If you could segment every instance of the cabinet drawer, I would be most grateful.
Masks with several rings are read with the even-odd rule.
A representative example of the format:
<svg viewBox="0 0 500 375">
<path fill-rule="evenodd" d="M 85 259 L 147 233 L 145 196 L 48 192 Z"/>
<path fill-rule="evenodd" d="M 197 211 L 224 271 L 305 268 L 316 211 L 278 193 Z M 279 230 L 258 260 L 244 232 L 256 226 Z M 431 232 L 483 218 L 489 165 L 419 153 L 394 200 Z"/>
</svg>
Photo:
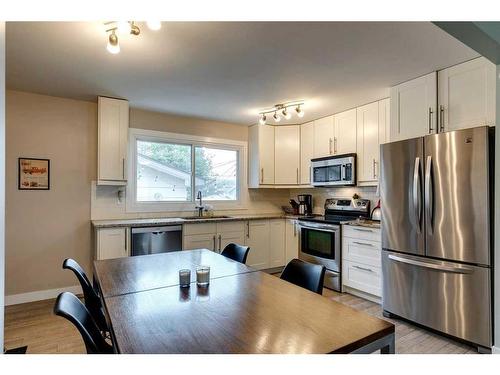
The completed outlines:
<svg viewBox="0 0 500 375">
<path fill-rule="evenodd" d="M 221 222 L 217 223 L 217 232 L 221 233 L 230 232 L 241 232 L 245 231 L 245 221 L 231 221 L 229 222 Z"/>
<path fill-rule="evenodd" d="M 183 250 L 206 249 L 214 251 L 218 251 L 217 246 L 217 238 L 215 234 L 198 234 L 194 235 L 183 236 Z"/>
<path fill-rule="evenodd" d="M 342 254 L 344 259 L 378 267 L 381 267 L 381 243 L 377 241 L 364 240 L 346 237 L 343 240 Z"/>
<path fill-rule="evenodd" d="M 342 268 L 342 275 L 343 285 L 380 297 L 381 295 L 381 267 L 377 267 L 360 263 L 344 260 Z"/>
<path fill-rule="evenodd" d="M 216 232 L 216 224 L 214 221 L 213 223 L 209 223 L 189 224 L 184 224 L 183 227 L 183 235 L 207 234 L 215 234 Z"/>
<path fill-rule="evenodd" d="M 357 226 L 347 225 L 343 225 L 343 236 L 353 238 L 372 241 L 376 241 L 381 242 L 381 233 L 380 228 L 372 228 Z"/>
</svg>

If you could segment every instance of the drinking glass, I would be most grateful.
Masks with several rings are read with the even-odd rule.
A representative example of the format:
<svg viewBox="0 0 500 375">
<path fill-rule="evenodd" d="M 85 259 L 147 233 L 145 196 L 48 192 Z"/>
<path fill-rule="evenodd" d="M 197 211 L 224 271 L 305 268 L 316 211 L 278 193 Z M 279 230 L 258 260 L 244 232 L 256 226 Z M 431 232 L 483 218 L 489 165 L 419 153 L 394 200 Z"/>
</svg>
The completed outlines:
<svg viewBox="0 0 500 375">
<path fill-rule="evenodd" d="M 191 276 L 191 270 L 189 269 L 182 269 L 180 270 L 179 271 L 179 284 L 181 288 L 188 287 L 190 286 Z"/>
<path fill-rule="evenodd" d="M 210 273 L 210 267 L 206 266 L 200 266 L 196 268 L 197 284 L 200 287 L 206 287 L 209 285 Z"/>
</svg>

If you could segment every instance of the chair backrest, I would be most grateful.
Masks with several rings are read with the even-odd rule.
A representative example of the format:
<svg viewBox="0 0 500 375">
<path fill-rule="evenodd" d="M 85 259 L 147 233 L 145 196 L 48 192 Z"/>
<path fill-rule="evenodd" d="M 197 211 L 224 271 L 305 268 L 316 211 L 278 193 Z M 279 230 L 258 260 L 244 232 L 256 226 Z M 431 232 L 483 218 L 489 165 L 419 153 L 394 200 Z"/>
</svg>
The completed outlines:
<svg viewBox="0 0 500 375">
<path fill-rule="evenodd" d="M 292 259 L 286 266 L 282 273 L 280 278 L 287 281 L 316 293 L 322 294 L 323 285 L 326 268 L 324 266 L 308 263 L 298 259 Z"/>
<path fill-rule="evenodd" d="M 102 305 L 99 297 L 95 291 L 91 283 L 83 269 L 75 260 L 69 258 L 64 260 L 62 268 L 71 270 L 75 274 L 82 288 L 84 296 L 85 305 L 88 310 L 91 314 L 101 330 L 104 331 L 108 330 L 104 315 L 101 309 Z"/>
<path fill-rule="evenodd" d="M 224 249 L 221 254 L 221 255 L 239 262 L 245 264 L 250 248 L 247 246 L 243 246 L 233 243 L 229 243 Z"/>
<path fill-rule="evenodd" d="M 67 319 L 78 329 L 83 339 L 88 354 L 98 354 L 113 353 L 113 348 L 104 339 L 96 323 L 88 310 L 75 295 L 69 292 L 63 292 L 58 296 L 54 306 L 54 313 Z"/>
</svg>

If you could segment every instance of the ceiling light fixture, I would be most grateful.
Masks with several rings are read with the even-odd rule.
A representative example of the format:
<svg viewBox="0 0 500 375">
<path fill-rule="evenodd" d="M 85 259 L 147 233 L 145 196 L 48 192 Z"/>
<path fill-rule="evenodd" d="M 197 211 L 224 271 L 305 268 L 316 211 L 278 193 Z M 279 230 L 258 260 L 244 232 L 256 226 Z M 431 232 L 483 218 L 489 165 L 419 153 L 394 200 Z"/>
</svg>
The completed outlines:
<svg viewBox="0 0 500 375">
<path fill-rule="evenodd" d="M 300 107 L 304 105 L 304 101 L 294 101 L 292 102 L 280 103 L 275 105 L 271 108 L 263 110 L 259 112 L 260 117 L 259 122 L 262 126 L 266 124 L 266 114 L 269 114 L 273 113 L 273 119 L 277 122 L 281 121 L 280 113 L 286 120 L 290 120 L 292 118 L 293 110 L 292 111 L 289 109 L 294 107 L 297 115 L 301 118 L 303 117 L 305 113 Z"/>
<path fill-rule="evenodd" d="M 110 53 L 115 54 L 120 53 L 120 47 L 118 41 L 118 34 L 127 34 L 131 35 L 136 36 L 140 35 L 141 31 L 139 27 L 135 21 L 110 21 L 104 23 L 106 29 L 106 33 L 108 33 L 108 40 L 107 49 Z M 159 30 L 161 27 L 161 21 L 151 21 L 146 23 L 151 30 Z"/>
<path fill-rule="evenodd" d="M 116 34 L 114 30 L 113 30 L 108 39 L 107 50 L 112 54 L 117 54 L 120 52 L 120 48 L 118 40 L 118 36 Z"/>
<path fill-rule="evenodd" d="M 292 116 L 290 112 L 288 112 L 286 106 L 282 111 L 282 116 L 283 114 L 284 118 L 288 120 L 291 119 Z"/>
<path fill-rule="evenodd" d="M 281 117 L 277 113 L 275 110 L 273 117 L 275 121 L 275 122 L 279 122 L 281 121 Z"/>
<path fill-rule="evenodd" d="M 161 23 L 160 21 L 156 21 L 150 20 L 151 21 L 147 21 L 146 23 L 149 29 L 155 31 L 159 30 L 161 27 Z"/>
<path fill-rule="evenodd" d="M 296 110 L 298 117 L 302 118 L 303 116 L 304 118 L 305 113 L 301 108 L 301 107 L 300 103 L 296 108 Z"/>
</svg>

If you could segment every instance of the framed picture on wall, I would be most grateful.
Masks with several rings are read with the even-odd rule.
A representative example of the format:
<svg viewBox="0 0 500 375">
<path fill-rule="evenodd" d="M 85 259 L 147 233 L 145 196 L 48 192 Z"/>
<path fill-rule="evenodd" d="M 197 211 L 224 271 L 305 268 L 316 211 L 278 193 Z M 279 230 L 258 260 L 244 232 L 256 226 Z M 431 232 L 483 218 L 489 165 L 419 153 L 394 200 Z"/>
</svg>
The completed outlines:
<svg viewBox="0 0 500 375">
<path fill-rule="evenodd" d="M 18 158 L 18 190 L 50 190 L 50 159 L 23 158 Z"/>
</svg>

